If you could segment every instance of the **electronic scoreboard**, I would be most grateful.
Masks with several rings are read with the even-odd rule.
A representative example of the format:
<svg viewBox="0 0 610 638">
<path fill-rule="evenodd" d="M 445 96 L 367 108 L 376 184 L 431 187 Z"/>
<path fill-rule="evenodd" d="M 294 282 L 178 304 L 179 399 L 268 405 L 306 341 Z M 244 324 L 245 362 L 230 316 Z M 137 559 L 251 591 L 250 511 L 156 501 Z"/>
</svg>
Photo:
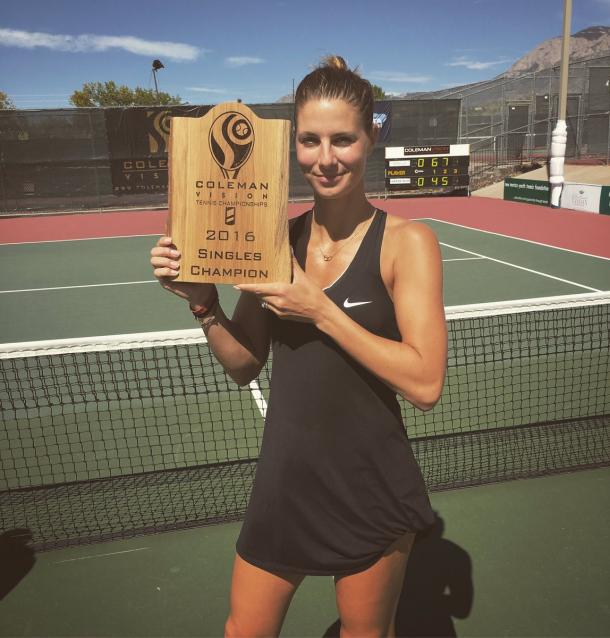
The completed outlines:
<svg viewBox="0 0 610 638">
<path fill-rule="evenodd" d="M 447 145 L 386 147 L 385 152 L 385 178 L 386 190 L 404 190 L 458 188 L 467 188 L 469 184 L 469 166 L 470 160 L 468 144 Z"/>
</svg>

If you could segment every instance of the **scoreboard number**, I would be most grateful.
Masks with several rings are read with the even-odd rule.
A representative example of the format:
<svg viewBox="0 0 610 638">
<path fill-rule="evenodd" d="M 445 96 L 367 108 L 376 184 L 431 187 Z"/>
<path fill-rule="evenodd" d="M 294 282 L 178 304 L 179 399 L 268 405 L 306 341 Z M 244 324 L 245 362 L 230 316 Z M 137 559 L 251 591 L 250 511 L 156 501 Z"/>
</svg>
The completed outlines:
<svg viewBox="0 0 610 638">
<path fill-rule="evenodd" d="M 394 177 L 386 178 L 386 187 L 390 190 L 412 190 L 420 188 L 456 188 L 467 187 L 469 184 L 469 175 L 431 176 L 427 176 L 413 177 Z"/>
<path fill-rule="evenodd" d="M 469 187 L 469 145 L 464 144 L 441 146 L 431 146 L 387 147 L 385 151 L 386 163 L 385 174 L 386 190 L 404 190 L 458 188 Z"/>
</svg>

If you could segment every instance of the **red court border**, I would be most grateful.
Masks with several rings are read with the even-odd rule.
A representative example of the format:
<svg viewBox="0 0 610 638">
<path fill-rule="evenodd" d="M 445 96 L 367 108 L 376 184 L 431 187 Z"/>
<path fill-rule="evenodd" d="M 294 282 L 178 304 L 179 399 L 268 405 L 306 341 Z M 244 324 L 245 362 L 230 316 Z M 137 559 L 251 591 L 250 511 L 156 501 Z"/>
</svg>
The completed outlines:
<svg viewBox="0 0 610 638">
<path fill-rule="evenodd" d="M 418 198 L 370 200 L 378 207 L 405 218 L 435 218 L 474 228 L 508 235 L 585 253 L 610 258 L 610 216 L 560 209 L 552 209 L 534 205 L 480 197 Z M 28 217 L 20 217 L 0 219 L 0 244 L 68 240 L 107 237 L 163 234 L 167 211 L 149 211 L 143 210 Z M 293 218 L 311 207 L 311 202 L 289 204 L 289 216 Z"/>
</svg>

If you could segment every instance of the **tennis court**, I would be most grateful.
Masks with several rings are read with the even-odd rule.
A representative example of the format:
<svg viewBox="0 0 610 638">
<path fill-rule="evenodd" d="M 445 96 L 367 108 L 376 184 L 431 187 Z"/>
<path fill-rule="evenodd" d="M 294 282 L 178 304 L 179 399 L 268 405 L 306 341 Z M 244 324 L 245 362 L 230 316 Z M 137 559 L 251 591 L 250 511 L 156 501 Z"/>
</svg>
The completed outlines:
<svg viewBox="0 0 610 638">
<path fill-rule="evenodd" d="M 163 292 L 152 278 L 147 254 L 156 240 L 155 233 L 146 236 L 3 244 L 0 255 L 3 272 L 8 273 L 3 288 L 1 324 L 4 342 L 13 342 L 193 328 L 193 322 L 180 301 Z M 601 255 L 593 256 L 460 226 L 454 223 L 428 217 L 423 219 L 435 230 L 441 241 L 445 263 L 445 306 L 585 293 L 609 288 L 608 258 Z M 222 287 L 223 306 L 232 311 L 236 298 L 231 287 Z M 46 310 L 44 323 L 25 310 L 31 303 Z M 378 204 L 391 212 L 396 203 L 389 200 Z M 104 234 L 104 215 L 97 215 L 100 219 L 99 234 Z M 158 234 L 164 226 L 158 221 Z M 497 201 L 487 205 L 498 206 Z M 301 204 L 297 210 L 306 210 Z"/>
<path fill-rule="evenodd" d="M 103 214 L 89 238 L 72 231 L 73 218 L 66 218 L 52 240 L 22 238 L 0 246 L 0 264 L 5 275 L 0 295 L 3 375 L 0 398 L 5 405 L 0 440 L 3 471 L 0 482 L 3 530 L 28 529 L 38 550 L 36 568 L 3 601 L 9 622 L 0 635 L 220 635 L 226 609 L 231 554 L 254 474 L 266 407 L 269 368 L 249 388 L 236 388 L 209 355 L 204 340 L 184 304 L 153 281 L 147 255 L 161 230 L 161 217 L 127 212 L 124 219 L 139 217 L 140 226 L 125 233 L 107 232 Z M 535 207 L 509 204 L 516 228 L 513 236 L 489 223 L 475 225 L 465 216 L 431 215 L 428 206 L 391 200 L 377 203 L 382 209 L 422 220 L 436 231 L 443 252 L 446 309 L 450 325 L 450 360 L 445 392 L 434 410 L 423 414 L 403 403 L 405 422 L 444 527 L 412 556 L 410 588 L 432 571 L 425 551 L 449 552 L 455 574 L 438 576 L 454 595 L 455 610 L 442 616 L 462 635 L 569 635 L 605 635 L 610 619 L 599 592 L 608 581 L 608 565 L 601 560 L 608 527 L 607 500 L 610 410 L 609 373 L 610 229 L 602 222 L 594 239 L 607 247 L 605 252 L 578 243 L 589 232 L 590 214 L 555 213 L 565 241 L 543 240 L 518 222 L 537 215 Z M 289 613 L 283 635 L 321 635 L 333 624 L 332 580 L 308 578 Z M 564 558 L 573 578 L 589 578 L 581 611 L 567 623 L 561 605 L 539 593 L 543 585 L 551 592 L 562 572 L 557 561 L 549 571 L 542 557 L 563 547 L 578 551 L 586 540 L 586 552 Z M 49 598 L 52 578 L 66 578 L 80 609 L 53 614 L 50 601 L 44 618 L 24 619 L 32 597 Z M 114 599 L 120 614 L 109 614 L 108 601 L 93 611 L 103 591 L 123 592 L 149 619 L 129 617 L 129 605 Z M 228 315 L 237 300 L 232 287 L 221 287 L 221 300 Z M 404 589 L 404 626 L 417 614 L 407 609 L 419 595 Z M 444 589 L 422 602 L 423 606 L 440 609 Z M 509 609 L 506 586 L 523 613 Z M 575 585 L 565 582 L 560 595 L 573 596 Z M 174 618 L 174 625 L 160 619 L 159 608 Z M 501 204 L 488 202 L 491 221 Z M 172 530 L 171 534 L 141 537 L 142 533 Z M 472 575 L 472 562 L 487 567 Z M 530 586 L 540 594 L 533 603 Z"/>
</svg>

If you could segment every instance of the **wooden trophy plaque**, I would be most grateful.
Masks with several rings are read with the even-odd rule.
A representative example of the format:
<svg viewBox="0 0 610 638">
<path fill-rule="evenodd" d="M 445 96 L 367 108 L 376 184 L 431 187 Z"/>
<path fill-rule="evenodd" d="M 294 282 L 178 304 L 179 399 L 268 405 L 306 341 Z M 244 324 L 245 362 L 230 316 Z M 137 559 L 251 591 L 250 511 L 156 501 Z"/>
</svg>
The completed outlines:
<svg viewBox="0 0 610 638">
<path fill-rule="evenodd" d="M 287 213 L 290 121 L 261 119 L 242 103 L 224 103 L 214 107 L 201 118 L 173 117 L 171 122 L 169 149 L 169 216 L 167 233 L 181 253 L 181 269 L 176 281 L 225 284 L 291 282 L 291 266 Z"/>
</svg>

